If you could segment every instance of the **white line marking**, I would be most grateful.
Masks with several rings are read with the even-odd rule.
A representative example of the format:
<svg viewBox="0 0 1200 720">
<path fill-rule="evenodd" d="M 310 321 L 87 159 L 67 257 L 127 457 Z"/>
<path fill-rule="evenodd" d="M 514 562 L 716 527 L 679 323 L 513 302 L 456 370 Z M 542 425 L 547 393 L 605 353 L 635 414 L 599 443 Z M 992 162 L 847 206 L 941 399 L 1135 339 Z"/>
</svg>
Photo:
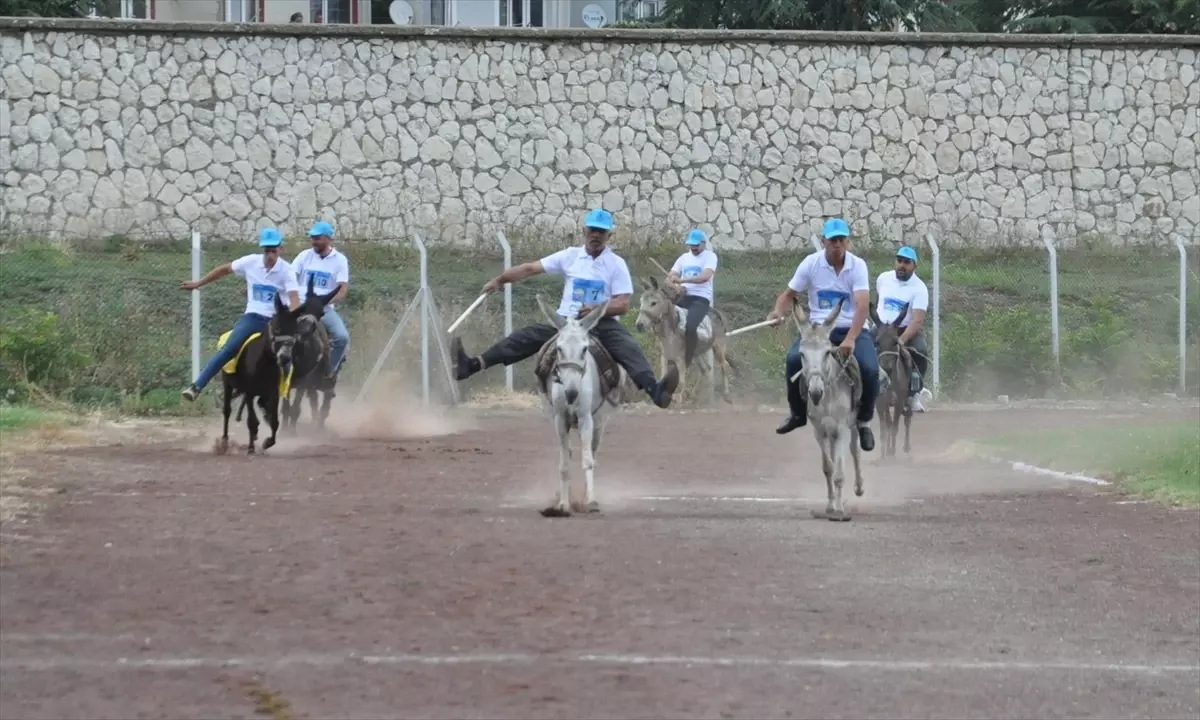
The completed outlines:
<svg viewBox="0 0 1200 720">
<path fill-rule="evenodd" d="M 673 656 L 591 653 L 575 655 L 514 653 L 431 655 L 403 654 L 376 655 L 351 653 L 343 654 L 323 654 L 301 653 L 274 657 L 178 657 L 93 659 L 74 657 L 50 658 L 14 658 L 9 655 L 0 661 L 0 670 L 51 671 L 70 669 L 97 669 L 101 670 L 248 667 L 264 668 L 297 665 L 329 667 L 357 663 L 385 666 L 420 665 L 432 666 L 473 664 L 496 665 L 510 663 L 572 663 L 596 665 L 635 665 L 751 667 L 840 670 L 919 671 L 1010 671 L 1041 672 L 1053 670 L 1079 672 L 1152 674 L 1173 673 L 1200 674 L 1200 664 L 1140 664 L 1051 661 L 900 660 L 841 659 L 818 657 L 773 658 L 769 657 Z"/>
<path fill-rule="evenodd" d="M 1010 465 L 1014 471 L 1044 475 L 1054 477 L 1061 479 L 1085 482 L 1091 484 L 1104 486 L 1112 484 L 1110 482 L 1102 479 L 1076 473 L 1070 473 L 1036 466 L 1021 462 L 1014 462 Z"/>
</svg>

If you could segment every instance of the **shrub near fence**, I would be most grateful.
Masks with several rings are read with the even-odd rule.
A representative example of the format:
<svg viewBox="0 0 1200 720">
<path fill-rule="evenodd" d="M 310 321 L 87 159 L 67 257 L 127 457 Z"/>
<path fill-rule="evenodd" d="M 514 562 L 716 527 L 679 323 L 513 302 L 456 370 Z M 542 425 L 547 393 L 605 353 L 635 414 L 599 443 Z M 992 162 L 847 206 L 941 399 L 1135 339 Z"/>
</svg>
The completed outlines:
<svg viewBox="0 0 1200 720">
<path fill-rule="evenodd" d="M 1059 251 L 1060 361 L 1056 364 L 1051 344 L 1048 263 L 1045 248 L 976 249 L 943 247 L 942 251 L 941 376 L 943 397 L 963 400 L 986 399 L 1002 393 L 1015 397 L 1086 397 L 1139 396 L 1176 391 L 1178 384 L 1178 255 L 1174 248 L 1093 248 Z M 22 400 L 31 389 L 86 405 L 121 403 L 138 409 L 178 406 L 177 394 L 191 376 L 191 300 L 178 284 L 190 276 L 190 240 L 113 238 L 102 243 L 70 244 L 7 239 L 0 255 L 0 394 L 11 400 Z M 349 326 L 353 341 L 342 382 L 351 389 L 365 378 L 420 285 L 418 254 L 408 239 L 338 240 L 338 247 L 351 258 L 351 292 L 339 309 Z M 716 285 L 717 303 L 734 327 L 761 321 L 810 245 L 785 250 L 721 252 Z M 476 297 L 483 283 L 504 269 L 499 244 L 487 248 L 429 247 L 430 289 L 444 330 Z M 750 332 L 731 341 L 738 368 L 734 389 L 741 398 L 778 402 L 782 396 L 781 370 L 791 328 Z M 231 276 L 201 290 L 203 359 L 244 308 L 245 292 L 243 281 Z M 1200 252 L 1188 258 L 1188 393 L 1200 391 Z M 503 295 L 495 295 L 466 321 L 459 332 L 470 351 L 479 352 L 503 335 Z M 543 321 L 534 299 L 537 291 L 556 304 L 562 280 L 542 276 L 513 287 L 514 327 Z M 420 389 L 419 318 L 415 314 L 383 369 Z M 674 241 L 646 247 L 619 248 L 637 279 L 659 274 L 650 258 L 668 267 L 683 249 Z M 204 240 L 203 271 L 257 250 L 253 243 Z M 556 239 L 512 237 L 514 264 L 534 259 L 574 241 L 566 236 Z M 868 259 L 872 278 L 891 267 L 892 249 L 863 242 L 854 249 Z M 504 386 L 504 372 L 496 368 L 465 383 L 466 394 Z M 431 383 L 438 400 L 448 399 L 448 380 L 431 341 Z M 532 372 L 518 365 L 515 389 L 532 389 Z M 285 244 L 284 258 L 291 260 L 307 243 L 295 237 Z M 922 246 L 920 274 L 930 284 L 930 250 Z M 655 363 L 658 355 L 651 338 L 635 333 Z M 622 319 L 632 330 L 636 310 Z"/>
</svg>

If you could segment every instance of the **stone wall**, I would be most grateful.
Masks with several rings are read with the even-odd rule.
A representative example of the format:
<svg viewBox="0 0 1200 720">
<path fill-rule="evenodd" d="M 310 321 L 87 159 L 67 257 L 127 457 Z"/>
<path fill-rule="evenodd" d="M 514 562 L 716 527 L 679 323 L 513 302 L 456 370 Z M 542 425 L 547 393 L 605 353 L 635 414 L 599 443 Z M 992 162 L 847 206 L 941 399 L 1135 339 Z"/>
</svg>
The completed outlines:
<svg viewBox="0 0 1200 720">
<path fill-rule="evenodd" d="M 343 235 L 401 236 L 416 230 L 451 240 L 489 236 L 500 228 L 576 227 L 585 209 L 602 204 L 642 233 L 679 232 L 695 224 L 710 230 L 721 247 L 756 247 L 806 237 L 830 214 L 893 237 L 929 230 L 975 242 L 1051 237 L 1067 243 L 1088 232 L 1125 240 L 1200 235 L 1199 38 L 930 36 L 864 34 L 473 30 L 417 28 L 141 24 L 104 21 L 4 20 L 0 22 L 0 190 L 6 224 L 37 232 L 91 235 L 138 232 L 248 234 L 269 223 L 294 233 L 315 218 L 333 220 Z"/>
</svg>

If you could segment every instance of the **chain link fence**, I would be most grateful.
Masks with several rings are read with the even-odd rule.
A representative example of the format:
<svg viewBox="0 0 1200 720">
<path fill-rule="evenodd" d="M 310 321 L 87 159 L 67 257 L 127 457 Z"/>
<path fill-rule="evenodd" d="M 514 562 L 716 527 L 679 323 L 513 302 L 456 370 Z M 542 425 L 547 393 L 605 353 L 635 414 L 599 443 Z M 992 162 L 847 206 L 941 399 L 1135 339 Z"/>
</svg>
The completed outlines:
<svg viewBox="0 0 1200 720">
<path fill-rule="evenodd" d="M 975 249 L 943 246 L 940 250 L 940 395 L 955 400 L 1045 397 L 1142 397 L 1180 391 L 1179 315 L 1180 257 L 1176 247 L 1078 248 L 1057 251 L 1058 325 L 1057 357 L 1052 327 L 1050 262 L 1046 248 Z M 0 245 L 0 288 L 5 312 L 0 327 L 0 393 L 11 403 L 42 395 L 84 405 L 118 405 L 131 410 L 167 410 L 179 406 L 178 392 L 192 378 L 191 299 L 178 285 L 191 277 L 191 239 L 146 236 L 83 242 L 55 242 L 7 238 Z M 420 255 L 411 238 L 338 238 L 337 247 L 351 259 L 351 291 L 338 308 L 352 333 L 341 395 L 349 400 L 377 363 L 383 386 L 419 396 L 422 385 L 421 312 L 412 312 L 388 354 L 380 359 L 407 308 L 420 296 Z M 437 338 L 477 297 L 483 284 L 505 268 L 499 241 L 466 248 L 438 244 L 427 247 L 428 278 L 434 315 L 428 329 L 430 399 L 443 404 L 454 396 Z M 784 249 L 719 252 L 715 303 L 734 328 L 761 321 L 811 245 L 804 243 Z M 782 365 L 793 331 L 787 326 L 749 332 L 731 339 L 734 396 L 743 401 L 782 401 Z M 228 277 L 201 290 L 201 363 L 215 350 L 216 340 L 245 309 L 245 288 L 240 278 Z M 1186 394 L 1200 393 L 1200 252 L 1187 253 Z M 504 336 L 504 295 L 499 292 L 473 313 L 456 333 L 473 355 Z M 542 276 L 513 287 L 513 328 L 544 321 L 534 298 L 539 291 L 556 305 L 562 279 Z M 628 248 L 615 243 L 636 278 L 660 277 L 684 249 L 680 243 Z M 203 237 L 202 272 L 258 249 L 252 242 Z M 534 260 L 574 242 L 574 238 L 512 238 L 513 264 Z M 462 395 L 471 399 L 506 389 L 505 371 L 497 367 L 457 387 Z M 893 247 L 863 241 L 852 248 L 868 260 L 872 280 L 892 266 Z M 520 364 L 512 372 L 515 391 L 533 389 L 532 369 Z M 918 274 L 931 286 L 932 253 L 922 242 Z M 656 367 L 658 351 L 652 338 L 635 332 Z M 307 244 L 291 238 L 282 256 L 290 262 Z M 621 320 L 632 330 L 637 314 L 636 309 Z M 932 314 L 925 323 L 932 343 Z"/>
</svg>

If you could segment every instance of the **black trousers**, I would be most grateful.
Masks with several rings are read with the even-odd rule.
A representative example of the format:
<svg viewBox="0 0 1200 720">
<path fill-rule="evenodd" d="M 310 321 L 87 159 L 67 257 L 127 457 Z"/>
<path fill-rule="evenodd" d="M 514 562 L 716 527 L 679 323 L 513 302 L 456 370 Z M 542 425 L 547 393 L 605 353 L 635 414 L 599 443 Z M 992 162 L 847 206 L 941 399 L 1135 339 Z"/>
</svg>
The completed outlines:
<svg viewBox="0 0 1200 720">
<path fill-rule="evenodd" d="M 657 381 L 654 372 L 642 349 L 627 329 L 616 318 L 606 317 L 598 322 L 591 332 L 612 356 L 614 360 L 624 368 L 639 389 L 651 392 Z M 485 351 L 481 357 L 488 367 L 496 365 L 510 365 L 534 356 L 557 332 L 557 328 L 548 324 L 537 324 L 517 330 Z"/>
<path fill-rule="evenodd" d="M 685 365 L 689 365 L 693 359 L 698 342 L 697 333 L 699 326 L 707 315 L 710 307 L 710 302 L 705 298 L 693 295 L 685 295 L 677 300 L 676 306 L 687 309 L 688 313 L 685 328 Z"/>
</svg>

